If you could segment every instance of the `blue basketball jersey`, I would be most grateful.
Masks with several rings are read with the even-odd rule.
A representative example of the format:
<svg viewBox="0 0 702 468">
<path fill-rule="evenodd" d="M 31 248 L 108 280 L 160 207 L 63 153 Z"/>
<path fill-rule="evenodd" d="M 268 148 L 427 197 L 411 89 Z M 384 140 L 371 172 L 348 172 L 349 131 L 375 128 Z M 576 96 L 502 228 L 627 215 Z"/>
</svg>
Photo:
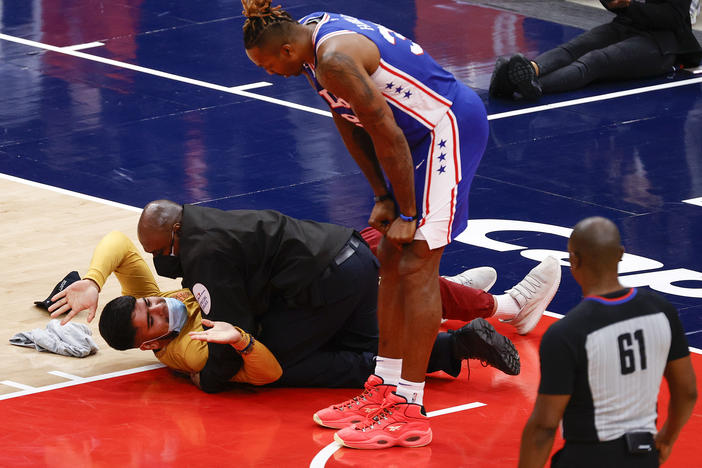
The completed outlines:
<svg viewBox="0 0 702 468">
<path fill-rule="evenodd" d="M 371 40 L 377 47 L 380 53 L 380 65 L 370 78 L 374 83 L 391 107 L 395 120 L 405 135 L 411 147 L 415 145 L 430 132 L 445 115 L 451 106 L 460 86 L 455 77 L 440 66 L 417 44 L 398 33 L 372 22 L 341 14 L 316 12 L 306 16 L 299 21 L 302 25 L 317 21 L 313 37 L 315 53 L 323 42 L 332 37 L 345 34 L 360 34 Z M 316 56 L 314 64 L 305 64 L 305 70 L 319 93 L 327 102 L 333 111 L 355 124 L 361 126 L 359 120 L 354 114 L 348 103 L 336 97 L 321 86 L 315 76 Z"/>
</svg>

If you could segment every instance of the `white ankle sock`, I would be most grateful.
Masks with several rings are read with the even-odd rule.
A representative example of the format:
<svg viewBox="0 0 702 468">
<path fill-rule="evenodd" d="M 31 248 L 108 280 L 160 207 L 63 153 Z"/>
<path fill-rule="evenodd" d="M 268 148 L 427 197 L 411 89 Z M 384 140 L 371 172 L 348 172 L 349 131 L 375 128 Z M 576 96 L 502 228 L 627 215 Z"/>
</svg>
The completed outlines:
<svg viewBox="0 0 702 468">
<path fill-rule="evenodd" d="M 396 393 L 401 396 L 407 399 L 408 403 L 413 403 L 423 405 L 423 394 L 424 390 L 425 382 L 414 382 L 405 380 L 400 378 L 397 388 Z"/>
<path fill-rule="evenodd" d="M 505 320 L 510 320 L 514 318 L 520 312 L 520 308 L 518 304 L 514 298 L 508 294 L 504 294 L 502 295 L 495 295 L 494 298 L 497 304 L 497 309 L 494 315 L 494 317 Z"/>
<path fill-rule="evenodd" d="M 383 379 L 385 385 L 397 385 L 401 377 L 402 365 L 402 359 L 387 358 L 385 357 L 377 356 L 376 360 L 375 371 L 374 373 Z"/>
</svg>

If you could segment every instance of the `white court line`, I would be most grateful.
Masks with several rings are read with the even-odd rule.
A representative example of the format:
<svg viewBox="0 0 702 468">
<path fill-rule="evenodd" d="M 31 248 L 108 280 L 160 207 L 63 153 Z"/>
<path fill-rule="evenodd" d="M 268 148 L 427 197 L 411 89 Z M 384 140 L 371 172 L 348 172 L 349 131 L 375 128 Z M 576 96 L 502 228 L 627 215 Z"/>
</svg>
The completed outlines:
<svg viewBox="0 0 702 468">
<path fill-rule="evenodd" d="M 331 112 L 282 100 L 252 93 L 233 87 L 222 86 L 161 71 L 118 61 L 69 49 L 53 46 L 46 44 L 0 33 L 0 38 L 9 41 L 37 48 L 43 49 L 118 67 L 189 84 L 263 101 L 324 116 L 331 117 Z"/>
<path fill-rule="evenodd" d="M 12 385 L 20 388 L 25 387 L 26 389 L 22 391 L 0 395 L 0 400 L 4 400 L 41 392 L 78 385 L 85 383 L 108 379 L 142 372 L 161 368 L 166 366 L 160 363 L 150 365 L 104 374 L 83 378 L 79 378 L 79 380 L 73 380 L 66 382 L 40 387 L 35 387 L 23 386 L 19 384 Z M 8 384 L 6 380 L 0 383 Z"/>
<path fill-rule="evenodd" d="M 495 120 L 554 109 L 601 101 L 639 94 L 694 84 L 702 82 L 702 77 L 684 80 L 632 89 L 598 95 L 585 98 L 576 99 L 521 109 L 495 114 L 489 115 L 487 120 Z"/>
<path fill-rule="evenodd" d="M 335 441 L 326 446 L 315 455 L 310 464 L 310 468 L 323 468 L 330 457 L 338 450 L 344 447 Z M 433 411 L 426 414 L 429 418 L 471 409 L 487 405 L 485 403 L 477 402 L 446 408 L 441 410 Z"/>
<path fill-rule="evenodd" d="M 266 82 L 255 82 L 257 83 L 253 83 L 244 85 L 236 86 L 229 88 L 231 90 L 240 90 L 238 91 L 265 87 L 274 85 L 272 84 L 274 83 Z"/>
<path fill-rule="evenodd" d="M 80 44 L 69 46 L 61 47 L 62 50 L 67 50 L 71 51 L 80 50 L 84 49 L 97 47 L 102 46 L 104 46 L 104 43 L 96 41 L 97 42 L 92 42 L 88 43 Z"/>
<path fill-rule="evenodd" d="M 143 208 L 139 208 L 87 195 L 39 183 L 30 181 L 2 173 L 0 173 L 0 178 L 46 190 L 52 191 L 60 194 L 67 195 L 86 200 L 135 212 L 141 212 Z"/>
<path fill-rule="evenodd" d="M 702 207 L 702 197 L 699 197 L 695 198 L 684 200 L 682 202 Z"/>
<path fill-rule="evenodd" d="M 7 380 L 3 380 L 5 381 L 0 381 L 0 384 L 16 388 L 18 388 L 25 391 L 30 391 L 37 388 L 28 385 L 22 384 L 13 381 Z M 1 398 L 3 396 L 0 396 L 0 400 Z"/>
<path fill-rule="evenodd" d="M 57 47 L 42 43 L 0 33 L 0 39 L 69 55 L 139 72 L 203 87 L 263 101 L 324 116 L 331 117 L 331 113 L 327 111 L 245 91 L 248 85 L 227 87 L 143 67 L 84 53 L 64 47 Z M 584 98 L 525 108 L 507 112 L 489 115 L 487 120 L 494 120 L 560 108 L 644 93 L 694 84 L 702 82 L 702 77 L 662 84 L 632 89 Z"/>
<path fill-rule="evenodd" d="M 438 410 L 427 413 L 428 418 L 439 416 L 456 412 L 463 411 L 480 407 L 487 405 L 485 403 L 477 402 L 466 404 L 447 408 L 440 410 Z"/>
<path fill-rule="evenodd" d="M 48 373 L 53 375 L 67 379 L 72 381 L 83 380 L 84 378 L 82 377 L 67 373 L 60 371 L 49 371 Z"/>
</svg>

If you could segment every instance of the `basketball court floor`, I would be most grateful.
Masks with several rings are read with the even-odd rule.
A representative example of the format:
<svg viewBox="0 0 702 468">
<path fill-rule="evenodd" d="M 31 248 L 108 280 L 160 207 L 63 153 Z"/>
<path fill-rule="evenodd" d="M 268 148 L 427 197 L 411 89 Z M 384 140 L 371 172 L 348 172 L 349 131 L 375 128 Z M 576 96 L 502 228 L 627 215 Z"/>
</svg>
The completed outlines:
<svg viewBox="0 0 702 468">
<path fill-rule="evenodd" d="M 619 268 L 623 284 L 658 290 L 679 309 L 692 350 L 695 369 L 701 383 L 702 313 L 702 73 L 694 69 L 653 80 L 597 84 L 577 92 L 549 96 L 534 104 L 490 99 L 486 91 L 496 57 L 520 51 L 531 57 L 573 37 L 583 29 L 494 6 L 500 2 L 445 0 L 342 1 L 282 0 L 283 6 L 297 18 L 317 10 L 338 11 L 378 22 L 412 39 L 481 96 L 490 116 L 490 142 L 471 189 L 469 229 L 445 251 L 441 272 L 450 275 L 474 266 L 491 265 L 499 272 L 495 293 L 510 287 L 547 254 L 561 259 L 564 278 L 547 314 L 534 332 L 522 338 L 501 323 L 494 326 L 514 340 L 522 359 L 522 374 L 512 378 L 472 361 L 457 380 L 441 374 L 429 377 L 425 402 L 436 438 L 429 447 L 366 452 L 341 448 L 333 442 L 333 432 L 314 425 L 312 412 L 355 394 L 356 390 L 246 388 L 209 396 L 166 369 L 147 351 L 112 351 L 97 334 L 97 322 L 90 324 L 100 352 L 80 360 L 9 345 L 12 334 L 46 326 L 47 312 L 34 307 L 69 270 L 85 273 L 94 247 L 105 233 L 119 229 L 135 240 L 139 209 L 153 199 L 164 198 L 226 209 L 277 209 L 288 215 L 364 228 L 373 195 L 339 138 L 325 105 L 302 78 L 271 77 L 248 61 L 242 48 L 240 0 L 26 0 L 0 2 L 0 291 L 4 346 L 0 346 L 1 467 L 281 466 L 516 467 L 521 430 L 530 413 L 538 383 L 538 342 L 547 327 L 580 301 L 580 291 L 568 272 L 566 241 L 572 226 L 585 216 L 608 216 L 619 225 L 628 254 Z M 666 467 L 698 467 L 702 412 L 699 403 Z M 114 277 L 104 288 L 100 305 L 120 293 Z M 658 414 L 665 415 L 667 389 L 663 384 Z M 177 289 L 177 281 L 158 280 L 163 289 Z M 73 320 L 85 324 L 85 313 Z"/>
</svg>

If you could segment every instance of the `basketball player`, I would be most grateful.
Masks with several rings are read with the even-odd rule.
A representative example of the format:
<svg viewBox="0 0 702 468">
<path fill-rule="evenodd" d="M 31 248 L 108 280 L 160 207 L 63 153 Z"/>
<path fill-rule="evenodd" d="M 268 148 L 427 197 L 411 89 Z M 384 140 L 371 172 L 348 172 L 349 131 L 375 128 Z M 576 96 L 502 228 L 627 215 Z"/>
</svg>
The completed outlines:
<svg viewBox="0 0 702 468">
<path fill-rule="evenodd" d="M 695 375 L 692 367 L 686 338 L 676 309 L 664 299 L 649 290 L 623 287 L 618 280 L 617 266 L 624 252 L 617 227 L 607 219 L 593 216 L 576 224 L 568 243 L 568 249 L 572 275 L 582 289 L 583 301 L 546 331 L 541 343 L 541 381 L 533 412 L 523 431 L 519 467 L 544 467 L 551 449 L 556 429 L 562 419 L 565 446 L 552 459 L 552 467 L 644 468 L 657 466 L 666 460 L 683 426 L 691 415 L 697 396 Z M 656 434 L 657 400 L 662 376 L 667 380 L 670 392 L 668 416 L 660 432 Z"/>
<path fill-rule="evenodd" d="M 380 25 L 344 15 L 324 12 L 313 13 L 297 21 L 279 7 L 272 7 L 269 0 L 244 0 L 244 43 L 249 59 L 269 73 L 287 76 L 305 74 L 320 96 L 328 103 L 344 143 L 366 177 L 376 197 L 368 224 L 385 234 L 378 248 L 381 281 L 378 294 L 379 352 L 374 374 L 369 377 L 364 395 L 315 413 L 315 419 L 319 424 L 341 412 L 357 411 L 365 415 L 364 401 L 382 408 L 369 423 L 345 428 L 335 434 L 335 440 L 349 447 L 370 449 L 396 446 L 417 447 L 431 443 L 432 433 L 423 405 L 424 379 L 427 364 L 440 323 L 441 310 L 438 269 L 444 247 L 467 227 L 469 187 L 487 143 L 488 127 L 485 108 L 477 95 L 436 63 L 418 44 Z M 496 300 L 515 312 L 513 322 L 525 334 L 539 321 L 541 306 L 552 299 L 560 278 L 560 266 L 553 258 L 534 273 L 529 284 L 520 284 Z M 400 429 L 386 432 L 389 425 Z"/>
</svg>

